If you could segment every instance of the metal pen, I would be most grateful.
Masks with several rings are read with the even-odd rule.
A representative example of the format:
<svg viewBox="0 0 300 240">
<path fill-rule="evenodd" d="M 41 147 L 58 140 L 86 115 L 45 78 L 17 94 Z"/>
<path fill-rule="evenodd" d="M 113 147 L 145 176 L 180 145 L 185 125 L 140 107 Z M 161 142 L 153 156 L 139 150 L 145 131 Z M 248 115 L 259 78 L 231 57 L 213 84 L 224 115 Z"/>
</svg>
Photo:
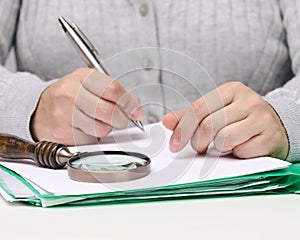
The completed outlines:
<svg viewBox="0 0 300 240">
<path fill-rule="evenodd" d="M 99 55 L 97 51 L 93 45 L 75 23 L 69 24 L 63 17 L 59 17 L 58 20 L 60 23 L 64 31 L 74 47 L 77 51 L 88 67 L 93 68 L 94 68 L 98 71 L 107 75 L 109 75 L 98 59 L 97 56 Z M 144 131 L 143 125 L 142 125 L 141 121 L 138 121 L 130 119 L 137 127 L 143 131 Z"/>
</svg>

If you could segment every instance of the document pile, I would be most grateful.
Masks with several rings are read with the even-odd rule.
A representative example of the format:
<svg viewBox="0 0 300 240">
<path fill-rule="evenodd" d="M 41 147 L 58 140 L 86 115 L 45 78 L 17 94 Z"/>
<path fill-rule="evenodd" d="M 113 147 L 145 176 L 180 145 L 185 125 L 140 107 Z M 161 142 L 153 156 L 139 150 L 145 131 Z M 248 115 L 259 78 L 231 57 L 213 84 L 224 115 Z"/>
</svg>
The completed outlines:
<svg viewBox="0 0 300 240">
<path fill-rule="evenodd" d="M 66 169 L 56 170 L 42 168 L 29 161 L 20 163 L 16 161 L 0 159 L 0 193 L 8 201 L 22 201 L 31 203 L 39 206 L 46 207 L 64 204 L 72 205 L 93 204 L 103 204 L 163 200 L 226 196 L 235 196 L 257 194 L 271 194 L 298 193 L 300 188 L 300 166 L 296 164 L 292 165 L 287 162 L 268 157 L 240 160 L 233 158 L 230 154 L 221 156 L 216 150 L 210 149 L 207 154 L 201 155 L 195 153 L 190 146 L 185 147 L 180 153 L 175 154 L 168 151 L 168 143 L 171 132 L 168 131 L 159 123 L 146 126 L 145 134 L 134 128 L 114 132 L 109 136 L 101 140 L 101 144 L 97 145 L 72 148 L 71 151 L 93 151 L 114 150 L 131 151 L 143 153 L 151 158 L 151 173 L 145 177 L 127 182 L 111 183 L 86 183 L 70 180 Z"/>
</svg>

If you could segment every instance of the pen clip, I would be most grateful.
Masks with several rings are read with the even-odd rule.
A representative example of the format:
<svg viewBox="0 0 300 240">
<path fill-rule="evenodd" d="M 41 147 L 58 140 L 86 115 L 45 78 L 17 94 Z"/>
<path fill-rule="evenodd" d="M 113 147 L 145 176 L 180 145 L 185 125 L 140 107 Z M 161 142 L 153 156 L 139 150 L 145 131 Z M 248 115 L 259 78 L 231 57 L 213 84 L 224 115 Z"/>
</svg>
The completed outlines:
<svg viewBox="0 0 300 240">
<path fill-rule="evenodd" d="M 86 36 L 75 23 L 72 23 L 73 30 L 77 33 L 87 46 L 94 54 L 99 55 L 98 51 L 96 49 L 92 43 L 90 42 Z"/>
</svg>

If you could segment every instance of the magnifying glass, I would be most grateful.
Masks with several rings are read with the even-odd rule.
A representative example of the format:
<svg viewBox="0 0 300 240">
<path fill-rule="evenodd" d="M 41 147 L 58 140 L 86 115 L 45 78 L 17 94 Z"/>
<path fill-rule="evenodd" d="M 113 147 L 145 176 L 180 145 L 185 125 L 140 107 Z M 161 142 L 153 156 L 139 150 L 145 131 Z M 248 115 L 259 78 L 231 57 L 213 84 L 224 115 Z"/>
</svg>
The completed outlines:
<svg viewBox="0 0 300 240">
<path fill-rule="evenodd" d="M 30 159 L 42 167 L 54 169 L 61 169 L 67 165 L 68 174 L 70 179 L 82 182 L 98 182 L 107 183 L 128 181 L 144 177 L 150 173 L 150 158 L 143 154 L 135 152 L 117 151 L 108 151 L 82 152 L 71 153 L 65 145 L 61 144 L 44 141 L 36 143 L 32 143 L 13 135 L 5 134 L 0 134 L 0 157 L 7 159 Z"/>
</svg>

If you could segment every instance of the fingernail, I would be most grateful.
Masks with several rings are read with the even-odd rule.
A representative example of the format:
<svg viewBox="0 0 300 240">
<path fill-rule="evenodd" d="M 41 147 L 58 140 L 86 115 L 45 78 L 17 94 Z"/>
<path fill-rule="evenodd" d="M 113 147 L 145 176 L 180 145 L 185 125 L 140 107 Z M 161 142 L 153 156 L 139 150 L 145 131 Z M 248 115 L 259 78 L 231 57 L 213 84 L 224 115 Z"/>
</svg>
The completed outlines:
<svg viewBox="0 0 300 240">
<path fill-rule="evenodd" d="M 170 151 L 174 153 L 179 151 L 180 144 L 180 140 L 178 138 L 174 137 L 171 141 L 170 146 Z"/>
<path fill-rule="evenodd" d="M 135 119 L 139 119 L 141 116 L 141 110 L 139 108 L 135 108 L 131 111 L 130 116 L 131 118 Z"/>
</svg>

